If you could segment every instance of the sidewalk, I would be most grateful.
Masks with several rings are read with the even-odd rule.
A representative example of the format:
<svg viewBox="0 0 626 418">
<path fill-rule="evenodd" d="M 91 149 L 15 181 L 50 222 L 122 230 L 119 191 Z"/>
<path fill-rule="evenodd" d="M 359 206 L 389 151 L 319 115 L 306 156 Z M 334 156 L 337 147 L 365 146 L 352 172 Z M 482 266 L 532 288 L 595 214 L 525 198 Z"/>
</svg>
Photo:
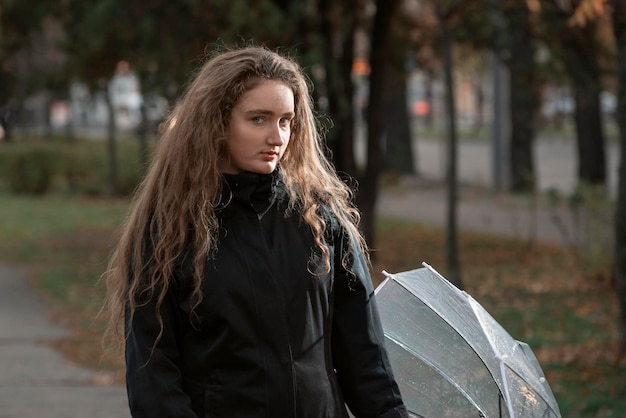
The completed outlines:
<svg viewBox="0 0 626 418">
<path fill-rule="evenodd" d="M 13 266 L 0 265 L 0 418 L 120 418 L 129 417 L 125 389 L 120 386 L 99 386 L 93 384 L 95 372 L 72 365 L 47 343 L 67 335 L 69 331 L 54 324 L 47 319 L 47 307 L 35 293 L 28 282 L 26 269 Z"/>
<path fill-rule="evenodd" d="M 537 140 L 534 145 L 537 193 L 544 201 L 534 207 L 530 197 L 512 196 L 506 193 L 496 194 L 493 190 L 493 179 L 491 145 L 488 141 L 460 141 L 458 148 L 458 178 L 460 183 L 457 216 L 458 229 L 490 233 L 519 239 L 563 245 L 575 244 L 575 235 L 581 233 L 581 226 L 577 224 L 571 211 L 564 208 L 551 208 L 545 202 L 545 195 L 550 190 L 556 191 L 564 199 L 571 195 L 576 186 L 577 151 L 575 140 L 562 138 Z M 377 215 L 412 221 L 430 225 L 445 227 L 447 214 L 447 191 L 444 185 L 446 164 L 445 159 L 446 147 L 444 142 L 431 140 L 416 140 L 413 150 L 417 168 L 422 175 L 402 178 L 397 185 L 381 190 L 377 204 Z M 607 181 L 610 195 L 615 196 L 617 188 L 619 144 L 610 141 L 607 145 Z"/>
<path fill-rule="evenodd" d="M 550 208 L 544 203 L 533 202 L 530 197 L 517 197 L 506 194 L 496 194 L 483 188 L 466 186 L 459 188 L 456 218 L 459 231 L 465 230 L 497 235 L 528 241 L 564 245 L 570 245 L 578 228 L 572 213 L 564 208 Z M 426 225 L 445 227 L 448 214 L 447 191 L 444 185 L 415 177 L 401 179 L 398 185 L 381 190 L 377 204 L 377 216 L 417 222 Z"/>
</svg>

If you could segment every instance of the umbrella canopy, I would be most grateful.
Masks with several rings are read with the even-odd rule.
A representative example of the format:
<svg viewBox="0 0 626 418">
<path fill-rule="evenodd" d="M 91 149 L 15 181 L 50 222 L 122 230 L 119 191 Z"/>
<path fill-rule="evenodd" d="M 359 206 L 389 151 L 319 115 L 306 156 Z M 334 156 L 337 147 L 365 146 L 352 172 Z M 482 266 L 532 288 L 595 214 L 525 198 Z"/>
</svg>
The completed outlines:
<svg viewBox="0 0 626 418">
<path fill-rule="evenodd" d="M 428 418 L 508 417 L 513 418 L 561 418 L 558 405 L 536 358 L 528 345 L 515 339 L 477 302 L 468 294 L 459 290 L 425 263 L 423 268 L 395 274 L 385 273 L 387 278 L 375 291 L 391 362 L 406 405 L 413 416 Z"/>
</svg>

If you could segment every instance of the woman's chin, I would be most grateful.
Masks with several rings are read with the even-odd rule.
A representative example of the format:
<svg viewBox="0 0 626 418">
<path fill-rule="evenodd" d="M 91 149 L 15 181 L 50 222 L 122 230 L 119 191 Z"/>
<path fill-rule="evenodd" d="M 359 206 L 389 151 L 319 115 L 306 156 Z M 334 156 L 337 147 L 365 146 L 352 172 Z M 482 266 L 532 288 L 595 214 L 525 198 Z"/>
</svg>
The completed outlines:
<svg viewBox="0 0 626 418">
<path fill-rule="evenodd" d="M 252 167 L 251 167 L 246 171 L 249 171 L 258 174 L 271 174 L 276 168 L 277 164 L 273 163 L 269 164 L 265 164 Z"/>
</svg>

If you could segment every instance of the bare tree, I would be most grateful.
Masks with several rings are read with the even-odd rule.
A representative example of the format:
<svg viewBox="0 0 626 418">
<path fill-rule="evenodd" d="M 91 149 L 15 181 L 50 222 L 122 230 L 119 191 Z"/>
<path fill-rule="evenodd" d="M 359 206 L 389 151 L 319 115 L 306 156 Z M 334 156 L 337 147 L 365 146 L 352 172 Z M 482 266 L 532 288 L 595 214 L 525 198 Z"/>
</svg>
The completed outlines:
<svg viewBox="0 0 626 418">
<path fill-rule="evenodd" d="M 606 24 L 605 17 L 602 12 L 595 12 L 605 8 L 597 7 L 589 9 L 588 5 L 594 0 L 584 2 L 578 1 L 565 2 L 553 0 L 544 4 L 542 14 L 544 23 L 543 36 L 563 65 L 565 70 L 570 76 L 575 102 L 574 118 L 578 151 L 578 183 L 606 185 L 606 168 L 605 143 L 602 120 L 600 97 L 603 88 L 602 81 L 603 71 L 602 64 L 610 54 L 600 29 Z"/>
<path fill-rule="evenodd" d="M 354 89 L 352 82 L 352 66 L 355 56 L 355 38 L 361 14 L 362 5 L 360 0 L 350 0 L 339 3 L 328 0 L 318 0 L 318 10 L 320 17 L 320 34 L 323 45 L 323 61 L 325 72 L 325 82 L 322 87 L 326 89 L 329 116 L 334 123 L 334 128 L 329 133 L 327 139 L 332 150 L 334 163 L 338 171 L 347 173 L 356 176 L 356 166 L 354 156 L 354 112 L 352 104 Z"/>
<path fill-rule="evenodd" d="M 378 194 L 378 183 L 383 162 L 382 139 L 384 131 L 384 114 L 383 109 L 385 101 L 385 95 L 389 45 L 391 34 L 391 23 L 393 15 L 400 2 L 399 0 L 377 0 L 373 27 L 371 35 L 370 52 L 370 87 L 367 114 L 367 160 L 366 169 L 360 184 L 357 202 L 363 214 L 363 232 L 371 246 L 375 240 L 375 207 Z"/>
<path fill-rule="evenodd" d="M 385 171 L 389 172 L 407 174 L 415 174 L 417 162 L 414 158 L 413 136 L 411 130 L 411 123 L 408 105 L 408 93 L 409 87 L 408 83 L 409 73 L 408 63 L 415 60 L 416 48 L 411 42 L 409 36 L 411 26 L 415 24 L 407 19 L 404 13 L 397 13 L 394 22 L 392 32 L 392 41 L 390 46 L 391 58 L 389 64 L 389 82 L 385 110 L 386 125 L 385 134 Z"/>
<path fill-rule="evenodd" d="M 452 35 L 452 19 L 459 12 L 460 0 L 443 1 L 433 0 L 433 7 L 439 22 L 444 60 L 445 97 L 447 146 L 447 167 L 446 172 L 447 194 L 447 217 L 446 244 L 447 278 L 458 288 L 463 288 L 458 251 L 458 233 L 457 218 L 458 202 L 457 153 L 458 143 L 456 121 L 456 107 L 454 94 L 455 90 L 453 72 L 452 48 L 453 44 Z"/>
<path fill-rule="evenodd" d="M 535 135 L 534 122 L 534 115 L 537 105 L 535 66 L 535 51 L 532 26 L 530 18 L 531 14 L 526 1 L 514 1 L 505 11 L 506 20 L 510 24 L 509 33 L 509 47 L 510 55 L 507 61 L 510 72 L 510 92 L 511 110 L 510 114 L 511 132 L 509 161 L 511 180 L 511 191 L 516 192 L 533 192 L 535 187 L 535 173 L 533 155 L 533 144 Z"/>
</svg>

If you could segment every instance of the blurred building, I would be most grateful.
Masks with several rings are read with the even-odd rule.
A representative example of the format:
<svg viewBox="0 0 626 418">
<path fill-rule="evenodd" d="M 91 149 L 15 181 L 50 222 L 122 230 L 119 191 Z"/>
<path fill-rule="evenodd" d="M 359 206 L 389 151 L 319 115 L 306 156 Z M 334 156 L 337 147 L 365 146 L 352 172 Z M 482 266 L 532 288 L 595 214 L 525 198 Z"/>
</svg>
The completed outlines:
<svg viewBox="0 0 626 418">
<path fill-rule="evenodd" d="M 24 102 L 18 123 L 20 130 L 30 132 L 50 131 L 55 132 L 64 132 L 71 130 L 78 135 L 97 138 L 104 137 L 109 123 L 109 107 L 107 103 L 107 93 L 111 102 L 116 130 L 121 133 L 133 133 L 142 127 L 143 116 L 146 118 L 147 126 L 151 129 L 157 126 L 167 114 L 169 107 L 168 101 L 163 97 L 154 95 L 144 96 L 141 90 L 140 81 L 127 62 L 121 61 L 117 66 L 114 74 L 111 79 L 103 83 L 100 88 L 90 90 L 86 83 L 76 81 L 71 83 L 64 95 L 46 92 L 27 98 Z"/>
</svg>

